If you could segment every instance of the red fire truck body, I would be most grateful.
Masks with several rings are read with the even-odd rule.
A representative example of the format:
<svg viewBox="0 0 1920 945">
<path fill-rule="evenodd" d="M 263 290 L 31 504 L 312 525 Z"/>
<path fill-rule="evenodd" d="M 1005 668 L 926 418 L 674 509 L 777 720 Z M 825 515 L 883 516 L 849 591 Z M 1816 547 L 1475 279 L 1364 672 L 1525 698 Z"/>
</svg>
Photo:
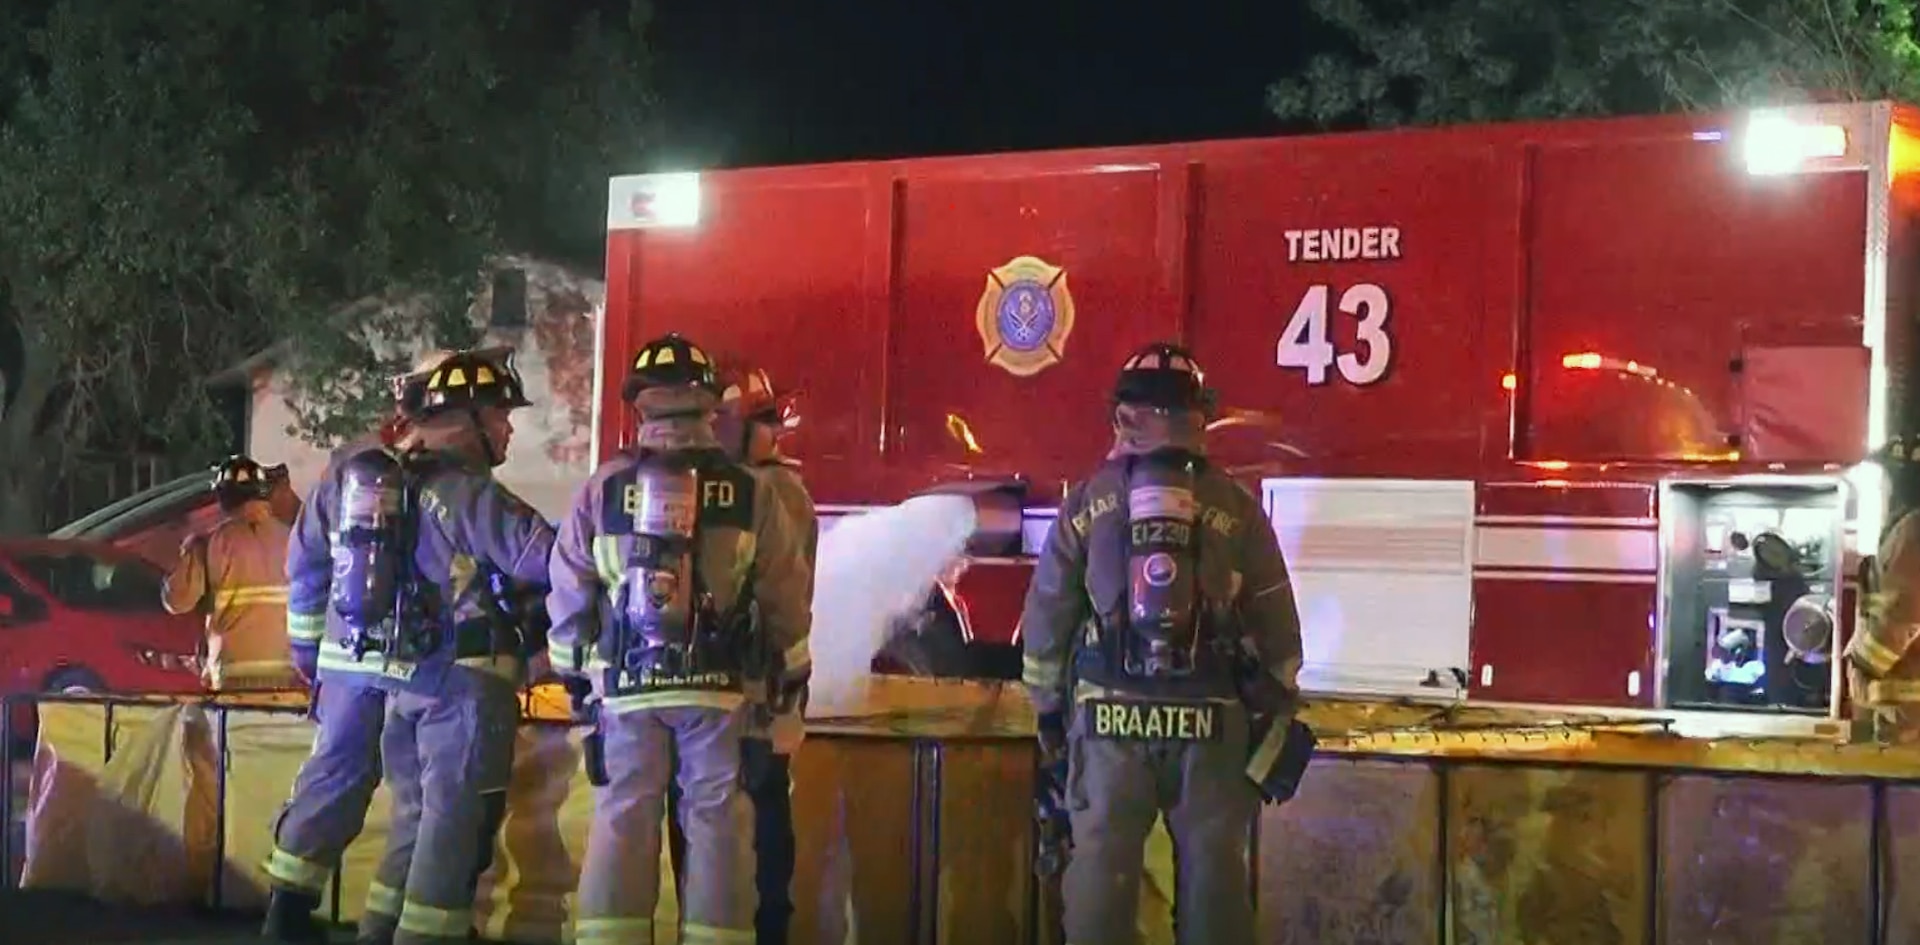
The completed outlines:
<svg viewBox="0 0 1920 945">
<path fill-rule="evenodd" d="M 610 182 L 607 313 L 600 343 L 595 456 L 623 447 L 632 425 L 617 380 L 638 343 L 669 329 L 765 367 L 778 384 L 803 390 L 803 422 L 787 443 L 828 515 L 885 505 L 954 479 L 1010 480 L 1029 516 L 1024 552 L 977 563 L 961 585 L 978 638 L 1011 641 L 1032 559 L 1066 483 L 1089 473 L 1109 445 L 1108 393 L 1124 356 L 1147 341 L 1176 340 L 1193 349 L 1222 405 L 1210 455 L 1262 496 L 1294 571 L 1307 640 L 1309 689 L 1595 706 L 1772 705 L 1820 715 L 1832 710 L 1834 639 L 1849 624 L 1848 552 L 1872 553 L 1884 507 L 1882 479 L 1862 460 L 1889 432 L 1914 428 L 1915 285 L 1920 265 L 1920 112 L 1878 102 L 1732 115 L 1522 124 L 625 177 Z M 1842 627 L 1825 638 L 1804 615 L 1824 609 Z"/>
</svg>

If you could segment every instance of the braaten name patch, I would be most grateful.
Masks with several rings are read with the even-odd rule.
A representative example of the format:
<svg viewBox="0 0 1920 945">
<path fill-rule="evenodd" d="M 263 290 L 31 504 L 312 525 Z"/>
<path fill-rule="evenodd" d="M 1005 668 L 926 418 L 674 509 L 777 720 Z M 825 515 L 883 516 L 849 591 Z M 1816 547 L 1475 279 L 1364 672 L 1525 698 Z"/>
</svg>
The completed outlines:
<svg viewBox="0 0 1920 945">
<path fill-rule="evenodd" d="M 1088 700 L 1083 703 L 1091 736 L 1102 739 L 1127 740 L 1162 740 L 1211 742 L 1220 739 L 1220 703 L 1161 703 L 1137 701 Z"/>
</svg>

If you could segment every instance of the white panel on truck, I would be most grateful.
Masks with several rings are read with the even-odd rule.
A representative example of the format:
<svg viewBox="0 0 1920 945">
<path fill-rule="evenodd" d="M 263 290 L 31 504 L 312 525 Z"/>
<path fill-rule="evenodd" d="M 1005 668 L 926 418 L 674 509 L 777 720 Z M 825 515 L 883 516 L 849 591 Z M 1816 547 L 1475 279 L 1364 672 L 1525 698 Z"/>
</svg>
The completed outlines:
<svg viewBox="0 0 1920 945">
<path fill-rule="evenodd" d="M 1458 672 L 1469 667 L 1475 491 L 1473 481 L 1285 478 L 1262 481 L 1263 504 L 1288 559 L 1300 611 L 1306 652 L 1300 683 L 1307 691 L 1442 696 L 1459 694 Z"/>
</svg>

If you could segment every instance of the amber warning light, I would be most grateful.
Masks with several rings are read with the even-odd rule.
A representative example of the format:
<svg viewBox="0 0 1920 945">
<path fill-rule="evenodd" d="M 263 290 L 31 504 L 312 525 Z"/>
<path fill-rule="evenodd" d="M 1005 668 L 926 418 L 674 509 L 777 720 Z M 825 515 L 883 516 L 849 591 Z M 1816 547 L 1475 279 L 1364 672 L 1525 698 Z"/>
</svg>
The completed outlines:
<svg viewBox="0 0 1920 945">
<path fill-rule="evenodd" d="M 1561 358 L 1563 368 L 1574 370 L 1605 370 L 1631 374 L 1650 378 L 1658 376 L 1658 371 L 1635 361 L 1607 357 L 1595 352 L 1567 353 Z"/>
</svg>

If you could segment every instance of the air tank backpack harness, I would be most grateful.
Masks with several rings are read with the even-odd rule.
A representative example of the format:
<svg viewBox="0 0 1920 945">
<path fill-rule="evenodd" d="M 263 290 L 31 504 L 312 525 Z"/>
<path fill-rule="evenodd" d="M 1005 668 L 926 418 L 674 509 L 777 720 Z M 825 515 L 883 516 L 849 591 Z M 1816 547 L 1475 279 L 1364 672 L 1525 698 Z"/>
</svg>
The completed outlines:
<svg viewBox="0 0 1920 945">
<path fill-rule="evenodd" d="M 426 611 L 426 599 L 414 561 L 420 521 L 419 487 L 426 459 L 373 448 L 354 457 L 341 467 L 340 518 L 332 548 L 331 606 L 348 627 L 348 646 L 355 660 L 365 660 L 370 653 L 381 654 L 390 674 L 433 653 L 440 642 Z"/>
<path fill-rule="evenodd" d="M 719 453 L 641 453 L 632 472 L 607 479 L 603 507 L 607 534 L 630 536 L 631 544 L 622 567 L 615 608 L 614 633 L 598 642 L 608 666 L 601 690 L 614 698 L 664 691 L 694 689 L 729 691 L 739 689 L 753 643 L 751 614 L 743 599 L 723 614 L 702 582 L 698 538 L 703 526 L 722 523 L 751 531 L 753 484 L 746 473 L 730 466 Z"/>
<path fill-rule="evenodd" d="M 425 511 L 421 498 L 424 485 L 445 461 L 431 453 L 417 452 L 397 455 L 384 449 L 371 449 L 348 460 L 341 468 L 340 517 L 332 547 L 331 605 L 348 628 L 347 647 L 356 662 L 377 655 L 382 661 L 382 675 L 405 681 L 419 663 L 440 656 L 445 645 L 452 643 L 451 660 L 525 651 L 523 621 L 537 631 L 540 615 L 502 594 L 504 576 L 484 567 L 478 586 L 489 600 L 478 616 L 452 627 L 449 635 L 437 587 L 419 573 L 415 561 Z"/>
<path fill-rule="evenodd" d="M 1126 592 L 1117 609 L 1096 616 L 1097 632 L 1079 654 L 1077 676 L 1093 683 L 1170 697 L 1204 696 L 1205 679 L 1198 673 L 1209 655 L 1202 644 L 1217 637 L 1199 595 L 1197 576 L 1201 545 L 1197 538 L 1198 505 L 1193 484 L 1203 461 L 1185 452 L 1167 451 L 1115 459 L 1123 484 L 1116 535 L 1127 573 Z M 1103 738 L 1214 741 L 1220 737 L 1219 703 L 1197 699 L 1160 704 L 1128 699 L 1090 699 L 1085 702 L 1090 734 Z"/>
</svg>

